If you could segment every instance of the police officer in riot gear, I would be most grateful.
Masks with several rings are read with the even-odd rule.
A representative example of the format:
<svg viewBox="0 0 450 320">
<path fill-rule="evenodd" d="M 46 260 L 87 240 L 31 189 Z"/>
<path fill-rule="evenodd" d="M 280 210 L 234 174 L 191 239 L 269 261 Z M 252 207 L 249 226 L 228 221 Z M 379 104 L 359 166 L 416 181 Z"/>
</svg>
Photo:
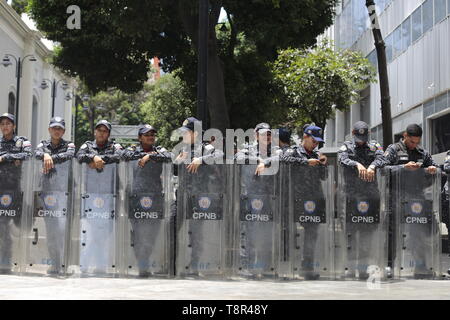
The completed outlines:
<svg viewBox="0 0 450 320">
<path fill-rule="evenodd" d="M 287 151 L 290 147 L 291 141 L 291 135 L 290 131 L 286 128 L 280 128 L 279 131 L 279 146 L 283 152 Z"/>
<path fill-rule="evenodd" d="M 283 152 L 279 146 L 273 146 L 272 132 L 269 124 L 265 123 L 259 123 L 255 128 L 255 134 L 256 138 L 254 143 L 241 150 L 236 153 L 235 158 L 237 161 L 237 163 L 241 163 L 245 161 L 246 164 L 252 163 L 253 161 L 257 161 L 257 168 L 254 175 L 259 175 L 263 173 L 266 168 L 270 166 L 272 161 L 278 161 Z"/>
<path fill-rule="evenodd" d="M 0 129 L 3 135 L 0 141 L 0 175 L 2 178 L 0 185 L 0 208 L 6 211 L 10 209 L 15 210 L 16 214 L 10 220 L 6 217 L 0 216 L 0 272 L 10 272 L 12 261 L 12 243 L 11 232 L 13 227 L 11 224 L 12 221 L 16 227 L 20 227 L 21 215 L 17 213 L 22 205 L 20 197 L 22 172 L 22 161 L 26 160 L 32 156 L 32 152 L 31 143 L 24 137 L 15 135 L 15 118 L 13 114 L 5 113 L 0 116 Z"/>
<path fill-rule="evenodd" d="M 61 164 L 74 158 L 75 154 L 75 145 L 71 142 L 63 139 L 65 131 L 65 120 L 60 117 L 53 117 L 50 121 L 48 130 L 51 138 L 47 140 L 42 140 L 35 151 L 35 158 L 43 161 L 43 170 L 44 176 L 40 176 L 40 186 L 44 192 L 58 192 L 63 191 L 67 194 L 71 189 L 70 182 L 70 176 L 71 164 L 63 168 L 58 173 L 54 165 Z M 66 219 L 52 218 L 45 218 L 48 252 L 53 266 L 46 272 L 50 274 L 58 273 L 59 267 L 65 263 L 60 258 L 64 253 L 64 237 L 66 226 Z M 68 203 L 61 201 L 62 207 Z M 44 207 L 46 205 L 44 200 Z"/>
<path fill-rule="evenodd" d="M 20 161 L 28 159 L 32 155 L 32 151 L 31 144 L 27 138 L 20 136 L 16 136 L 14 133 L 16 128 L 15 123 L 15 119 L 14 115 L 7 113 L 0 116 L 0 124 L 3 137 L 1 138 L 0 143 L 0 163 L 8 164 L 15 163 L 16 165 L 20 165 Z"/>
<path fill-rule="evenodd" d="M 340 149 L 338 153 L 338 159 L 339 163 L 348 169 L 353 169 L 349 172 L 357 172 L 360 179 L 364 181 L 371 182 L 374 180 L 376 169 L 384 166 L 383 157 L 383 149 L 381 145 L 375 141 L 368 141 L 369 135 L 369 129 L 368 124 L 362 121 L 358 121 L 354 125 L 352 133 L 353 135 L 353 141 L 346 141 Z"/>
<path fill-rule="evenodd" d="M 292 165 L 308 166 L 316 168 L 307 174 L 305 169 L 298 173 L 305 175 L 298 181 L 304 181 L 305 184 L 293 186 L 297 189 L 295 194 L 300 194 L 303 198 L 308 198 L 314 194 L 319 195 L 323 203 L 325 202 L 325 195 L 321 185 L 320 181 L 327 179 L 326 165 L 327 167 L 327 157 L 317 150 L 319 143 L 324 142 L 323 137 L 323 129 L 314 125 L 304 126 L 302 143 L 300 145 L 291 147 L 282 155 L 282 161 Z M 312 280 L 318 279 L 320 275 L 314 273 L 315 257 L 314 251 L 317 238 L 317 234 L 318 224 L 304 224 L 305 232 L 303 259 L 301 263 L 301 267 L 305 280 Z M 325 208 L 320 209 L 325 210 Z"/>
<path fill-rule="evenodd" d="M 373 215 L 376 217 L 379 213 L 380 207 L 380 195 L 375 176 L 376 169 L 383 167 L 383 150 L 380 144 L 375 141 L 369 141 L 369 127 L 364 121 L 359 121 L 354 124 L 352 133 L 353 137 L 353 141 L 346 141 L 338 152 L 338 162 L 343 168 L 344 186 L 345 198 L 344 211 L 347 222 L 346 235 L 351 237 L 347 240 L 359 239 L 359 243 L 353 243 L 350 245 L 351 251 L 348 257 L 349 260 L 358 262 L 357 268 L 359 272 L 359 278 L 363 280 L 368 278 L 367 268 L 370 264 L 373 233 L 377 228 L 377 224 L 359 223 L 347 218 L 362 216 Z M 364 209 L 356 202 L 360 199 L 364 199 Z M 377 219 L 373 218 L 373 223 L 378 223 Z"/>
<path fill-rule="evenodd" d="M 157 161 L 171 159 L 171 154 L 164 148 L 160 146 L 155 145 L 156 140 L 157 130 L 149 124 L 145 124 L 140 127 L 138 131 L 138 137 L 140 144 L 137 146 L 132 146 L 126 149 L 122 154 L 122 158 L 127 161 L 135 160 L 139 159 L 139 166 L 144 167 L 146 163 L 150 160 Z"/>
<path fill-rule="evenodd" d="M 183 122 L 183 126 L 178 129 L 181 133 L 183 138 L 183 143 L 181 152 L 176 157 L 174 161 L 175 164 L 186 163 L 188 172 L 192 173 L 196 173 L 200 165 L 205 162 L 208 163 L 212 159 L 219 159 L 223 157 L 223 152 L 220 150 L 216 150 L 214 146 L 208 141 L 199 141 L 200 137 L 202 124 L 199 120 L 193 117 L 189 117 Z M 197 130 L 196 126 L 201 129 Z"/>
<path fill-rule="evenodd" d="M 43 140 L 37 147 L 35 151 L 35 157 L 40 160 L 43 160 L 43 168 L 45 174 L 49 173 L 54 167 L 54 163 L 61 163 L 72 159 L 75 155 L 75 147 L 74 143 L 67 141 L 62 138 L 65 132 L 65 122 L 63 118 L 59 117 L 55 117 L 51 119 L 48 130 L 50 135 L 50 140 Z"/>
<path fill-rule="evenodd" d="M 429 152 L 419 146 L 422 135 L 422 128 L 416 124 L 410 124 L 403 134 L 403 139 L 400 141 L 389 146 L 384 154 L 384 159 L 385 165 L 392 166 L 400 165 L 407 169 L 416 170 L 420 168 L 425 168 L 430 173 L 435 173 L 437 169 L 437 165 L 432 158 Z"/>
<path fill-rule="evenodd" d="M 224 179 L 218 166 L 208 166 L 223 161 L 223 151 L 217 150 L 209 141 L 202 141 L 202 122 L 193 117 L 189 117 L 184 121 L 182 126 L 177 130 L 183 139 L 179 150 L 174 149 L 175 156 L 174 163 L 178 168 L 179 188 L 177 192 L 177 219 L 176 232 L 178 239 L 177 260 L 177 274 L 186 274 L 192 276 L 202 276 L 203 272 L 208 270 L 216 262 L 210 254 L 211 250 L 219 251 L 216 241 L 209 239 L 211 231 L 208 227 L 210 222 L 195 218 L 193 214 L 202 208 L 197 206 L 198 194 L 224 192 L 220 189 Z M 215 201 L 208 197 L 210 203 Z M 199 170 L 199 167 L 206 167 Z M 187 228 L 187 235 L 184 233 Z"/>
<path fill-rule="evenodd" d="M 100 120 L 95 127 L 95 141 L 88 141 L 83 144 L 77 154 L 77 159 L 82 163 L 88 163 L 90 168 L 100 170 L 102 170 L 105 164 L 118 163 L 120 160 L 122 149 L 121 145 L 113 143 L 109 139 L 111 128 L 111 124 L 106 120 Z"/>
<path fill-rule="evenodd" d="M 383 157 L 384 165 L 389 166 L 392 172 L 401 168 L 407 169 L 403 174 L 403 183 L 399 188 L 405 195 L 407 199 L 399 199 L 394 187 L 397 183 L 394 175 L 392 175 L 391 184 L 391 198 L 393 199 L 390 204 L 391 209 L 394 205 L 394 201 L 405 201 L 409 199 L 424 199 L 424 188 L 431 184 L 431 174 L 435 174 L 437 170 L 437 165 L 432 158 L 429 152 L 419 146 L 422 135 L 422 128 L 416 124 L 410 124 L 407 127 L 402 140 L 389 146 L 386 150 Z M 425 243 L 426 236 L 430 233 L 431 224 L 422 225 L 416 224 L 412 224 L 410 230 L 415 233 L 412 237 L 411 241 L 411 245 L 414 257 L 416 261 L 425 261 L 426 252 Z M 415 264 L 414 269 L 414 277 L 420 278 L 429 276 L 429 270 L 426 270 L 424 266 Z M 391 236 L 389 255 L 391 263 L 394 261 L 395 236 L 390 234 Z M 424 168 L 429 175 L 424 177 L 418 169 Z M 400 212 L 393 212 L 397 218 Z M 395 219 L 391 219 L 393 229 Z"/>
<path fill-rule="evenodd" d="M 168 161 L 172 160 L 171 153 L 164 148 L 155 144 L 156 140 L 157 130 L 152 126 L 147 123 L 139 127 L 138 133 L 139 145 L 129 147 L 123 152 L 122 157 L 125 161 L 129 161 L 138 160 L 138 167 L 132 171 L 133 181 L 130 192 L 131 194 L 130 205 L 128 209 L 131 213 L 134 209 L 140 205 L 135 203 L 140 199 L 132 196 L 135 194 L 145 194 L 155 203 L 155 199 L 151 195 L 157 196 L 163 194 L 163 185 L 161 179 L 162 173 L 159 169 L 151 170 L 152 163 Z M 134 254 L 136 258 L 140 277 L 146 277 L 150 275 L 149 270 L 149 262 L 154 246 L 158 239 L 161 229 L 160 219 L 141 219 L 131 214 L 129 216 L 132 229 Z M 148 171 L 142 171 L 143 167 Z"/>
</svg>

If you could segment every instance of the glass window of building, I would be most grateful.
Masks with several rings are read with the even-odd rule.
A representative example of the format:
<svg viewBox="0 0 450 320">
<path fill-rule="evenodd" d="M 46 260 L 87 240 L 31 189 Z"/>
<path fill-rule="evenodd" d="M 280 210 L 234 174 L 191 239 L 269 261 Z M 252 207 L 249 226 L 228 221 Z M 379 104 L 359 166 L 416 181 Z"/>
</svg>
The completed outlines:
<svg viewBox="0 0 450 320">
<path fill-rule="evenodd" d="M 392 35 L 393 35 L 391 32 L 391 34 L 387 36 L 385 40 L 386 48 L 386 54 L 387 62 L 389 63 L 392 61 L 393 57 L 393 46 Z"/>
<path fill-rule="evenodd" d="M 431 29 L 433 26 L 434 21 L 433 20 L 433 0 L 427 0 L 423 3 L 422 7 L 423 27 L 423 33 L 424 33 Z"/>
<path fill-rule="evenodd" d="M 402 51 L 402 29 L 400 25 L 393 33 L 393 58 L 397 57 Z"/>
<path fill-rule="evenodd" d="M 434 7 L 434 23 L 436 24 L 445 18 L 447 13 L 446 12 L 446 5 L 447 0 L 435 0 Z"/>
<path fill-rule="evenodd" d="M 412 42 L 416 41 L 422 34 L 422 7 L 420 7 L 414 11 L 412 15 Z"/>
<path fill-rule="evenodd" d="M 435 107 L 434 112 L 436 113 L 441 111 L 447 109 L 448 105 L 447 98 L 447 93 L 445 93 L 435 98 Z"/>
<path fill-rule="evenodd" d="M 376 68 L 377 68 L 377 54 L 376 49 L 375 49 L 370 52 L 370 53 L 367 57 L 367 58 L 372 65 Z"/>
<path fill-rule="evenodd" d="M 442 153 L 450 150 L 450 114 L 447 114 L 432 121 L 432 126 L 431 149 L 432 154 Z"/>
<path fill-rule="evenodd" d="M 15 114 L 15 107 L 16 101 L 14 93 L 10 92 L 8 96 L 8 113 L 13 114 Z"/>
<path fill-rule="evenodd" d="M 447 0 L 447 15 L 450 15 L 450 0 Z"/>
<path fill-rule="evenodd" d="M 408 17 L 402 24 L 402 51 L 405 51 L 411 44 L 411 17 Z"/>
</svg>

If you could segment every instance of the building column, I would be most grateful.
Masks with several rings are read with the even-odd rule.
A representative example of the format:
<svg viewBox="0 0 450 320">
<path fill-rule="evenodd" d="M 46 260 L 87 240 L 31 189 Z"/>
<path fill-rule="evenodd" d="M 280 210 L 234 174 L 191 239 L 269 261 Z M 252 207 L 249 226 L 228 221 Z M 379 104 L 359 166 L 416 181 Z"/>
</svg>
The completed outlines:
<svg viewBox="0 0 450 320">
<path fill-rule="evenodd" d="M 342 145 L 345 140 L 345 116 L 344 112 L 337 110 L 336 111 L 336 117 L 335 124 L 336 132 L 335 134 L 336 146 L 338 146 Z"/>
<path fill-rule="evenodd" d="M 335 119 L 329 119 L 326 124 L 324 138 L 325 136 L 325 147 L 329 148 L 334 146 L 336 129 L 335 128 Z"/>
<path fill-rule="evenodd" d="M 358 102 L 359 103 L 353 104 L 350 108 L 350 128 L 353 128 L 353 124 L 361 120 L 361 112 L 360 103 Z"/>
</svg>

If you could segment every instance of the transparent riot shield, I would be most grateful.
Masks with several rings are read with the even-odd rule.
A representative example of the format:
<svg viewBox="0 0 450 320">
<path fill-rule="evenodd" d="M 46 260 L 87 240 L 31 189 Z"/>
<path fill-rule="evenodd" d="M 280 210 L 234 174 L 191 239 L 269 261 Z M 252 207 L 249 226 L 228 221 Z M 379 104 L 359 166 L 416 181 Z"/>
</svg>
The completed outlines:
<svg viewBox="0 0 450 320">
<path fill-rule="evenodd" d="M 336 256 L 336 275 L 338 279 L 350 279 L 369 280 L 375 282 L 384 280 L 389 276 L 388 269 L 388 228 L 389 224 L 388 211 L 389 171 L 384 169 L 378 170 L 374 180 L 369 182 L 359 178 L 357 169 L 338 166 L 338 185 L 337 196 L 338 222 L 340 229 Z"/>
<path fill-rule="evenodd" d="M 30 205 L 30 191 L 29 184 L 32 180 L 32 176 L 30 173 L 31 161 L 27 160 L 10 163 L 0 163 L 0 175 L 2 178 L 0 184 L 0 274 L 4 274 L 17 273 L 21 272 L 21 266 L 23 263 L 23 232 L 27 233 L 26 212 Z"/>
<path fill-rule="evenodd" d="M 154 162 L 150 161 L 143 167 L 139 166 L 137 161 L 122 162 L 120 172 L 126 175 L 121 181 L 126 180 L 125 197 L 125 210 L 121 210 L 124 214 L 124 235 L 122 243 L 124 250 L 124 261 L 123 265 L 125 274 L 129 276 L 161 276 L 168 277 L 173 274 L 173 249 L 171 240 L 173 235 L 173 221 L 171 213 L 171 207 L 173 200 L 172 169 L 172 163 L 166 162 Z"/>
<path fill-rule="evenodd" d="M 106 164 L 102 170 L 92 169 L 84 163 L 80 165 L 77 161 L 74 166 L 74 175 L 75 187 L 73 219 L 71 230 L 70 268 L 67 272 L 77 274 L 84 276 L 115 276 L 119 273 L 117 264 L 119 253 L 119 249 L 116 245 L 116 225 L 117 189 L 118 185 L 117 176 L 117 164 Z"/>
<path fill-rule="evenodd" d="M 234 169 L 234 212 L 233 216 L 234 234 L 233 275 L 238 277 L 251 278 L 277 278 L 278 272 L 280 249 L 280 239 L 281 235 L 280 222 L 280 171 L 272 175 L 255 175 L 257 165 L 243 165 L 235 164 Z"/>
<path fill-rule="evenodd" d="M 392 183 L 391 202 L 394 218 L 395 229 L 394 236 L 394 277 L 399 278 L 405 278 L 428 279 L 440 276 L 440 250 L 441 246 L 440 239 L 440 191 L 441 175 L 440 171 L 434 174 L 428 173 L 426 169 L 410 170 L 399 166 L 391 168 L 391 177 Z"/>
<path fill-rule="evenodd" d="M 332 189 L 334 180 L 333 169 L 324 166 L 312 167 L 284 163 L 281 167 L 283 180 L 288 183 L 283 183 L 282 198 L 281 204 L 287 203 L 287 209 L 282 213 L 285 217 L 284 237 L 283 254 L 281 260 L 285 259 L 289 260 L 289 271 L 287 277 L 293 279 L 315 280 L 320 279 L 332 279 L 334 274 L 333 258 L 334 250 L 333 236 L 334 218 L 334 199 Z"/>
<path fill-rule="evenodd" d="M 447 241 L 442 241 L 442 245 L 441 266 L 442 266 L 441 271 L 447 278 L 450 277 L 450 236 L 449 238 L 450 232 L 450 189 L 449 185 L 450 175 L 449 173 L 445 174 L 443 171 L 442 174 L 446 180 L 446 181 L 443 187 L 442 200 L 441 198 L 442 206 L 442 221 L 446 228 L 447 232 Z"/>
<path fill-rule="evenodd" d="M 230 234 L 231 202 L 230 195 L 229 166 L 220 164 L 207 165 L 203 164 L 199 167 L 197 173 L 188 173 L 185 164 L 180 164 L 178 168 L 179 187 L 177 201 L 176 275 L 188 277 L 206 277 L 223 278 L 227 272 L 227 253 Z"/>
<path fill-rule="evenodd" d="M 72 211 L 72 197 L 73 193 L 72 172 L 72 160 L 57 164 L 48 173 L 44 173 L 43 168 L 43 162 L 39 160 L 33 160 L 32 172 L 34 177 L 33 182 L 30 186 L 33 194 L 33 204 L 28 214 L 29 231 L 26 241 L 26 255 L 24 267 L 25 272 L 34 274 L 47 275 L 57 275 L 61 276 L 65 274 L 68 259 L 69 221 Z"/>
</svg>

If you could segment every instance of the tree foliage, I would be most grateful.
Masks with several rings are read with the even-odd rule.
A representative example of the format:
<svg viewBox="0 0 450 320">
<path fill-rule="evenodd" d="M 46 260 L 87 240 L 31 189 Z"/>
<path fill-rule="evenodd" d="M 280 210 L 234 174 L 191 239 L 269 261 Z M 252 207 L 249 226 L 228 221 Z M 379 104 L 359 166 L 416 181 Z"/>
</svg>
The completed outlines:
<svg viewBox="0 0 450 320">
<path fill-rule="evenodd" d="M 61 49 L 55 59 L 55 64 L 70 75 L 78 75 L 94 93 L 114 87 L 129 93 L 139 91 L 147 79 L 150 58 L 157 56 L 162 59 L 164 71 L 181 70 L 179 76 L 185 81 L 192 92 L 196 92 L 196 55 L 198 27 L 198 0 L 151 0 L 146 1 L 130 0 L 31 0 L 30 11 L 39 29 L 45 33 L 46 37 L 61 44 Z M 338 0 L 210 0 L 209 57 L 209 80 L 208 103 L 212 126 L 219 128 L 249 126 L 263 120 L 269 120 L 271 114 L 281 114 L 273 96 L 278 94 L 271 82 L 270 69 L 267 64 L 275 60 L 279 49 L 290 47 L 303 47 L 313 45 L 317 36 L 332 23 L 333 9 Z M 75 4 L 81 8 L 81 30 L 70 30 L 66 27 L 67 7 Z M 228 14 L 227 30 L 221 35 L 217 24 L 222 7 Z"/>
<path fill-rule="evenodd" d="M 179 141 L 170 141 L 171 135 L 174 130 L 180 127 L 185 119 L 192 116 L 195 105 L 194 101 L 190 96 L 190 94 L 184 83 L 174 74 L 166 74 L 161 77 L 159 81 L 149 86 L 148 95 L 146 101 L 142 104 L 141 109 L 143 116 L 143 122 L 150 124 L 158 129 L 158 144 L 167 148 L 172 147 Z"/>
<path fill-rule="evenodd" d="M 289 49 L 280 51 L 279 56 L 273 66 L 274 75 L 276 80 L 286 93 L 286 104 L 290 110 L 289 119 L 291 126 L 299 127 L 308 122 L 313 122 L 324 128 L 327 120 L 334 116 L 334 108 L 343 111 L 359 99 L 359 92 L 372 82 L 376 82 L 376 73 L 369 61 L 358 52 L 347 50 L 335 50 L 330 42 L 326 41 L 310 49 Z"/>
</svg>

